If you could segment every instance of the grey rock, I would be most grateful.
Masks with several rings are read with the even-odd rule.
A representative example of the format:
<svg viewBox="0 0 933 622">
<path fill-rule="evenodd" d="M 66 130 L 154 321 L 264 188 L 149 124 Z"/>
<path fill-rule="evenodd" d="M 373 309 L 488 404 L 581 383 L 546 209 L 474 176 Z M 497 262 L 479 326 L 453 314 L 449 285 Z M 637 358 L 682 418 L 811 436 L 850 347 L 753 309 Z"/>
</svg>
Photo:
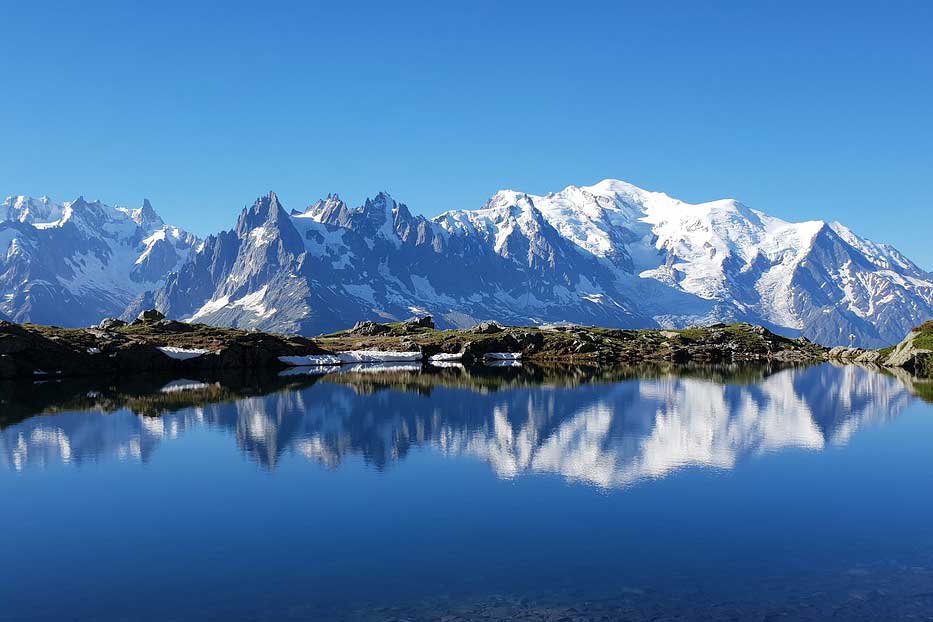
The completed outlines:
<svg viewBox="0 0 933 622">
<path fill-rule="evenodd" d="M 156 309 L 149 309 L 139 313 L 137 317 L 137 322 L 158 322 L 165 319 L 165 315 L 161 312 Z"/>
<path fill-rule="evenodd" d="M 106 318 L 100 322 L 97 327 L 102 330 L 111 330 L 122 327 L 126 326 L 128 323 L 120 319 L 114 318 Z"/>
<path fill-rule="evenodd" d="M 348 331 L 353 334 L 365 336 L 374 336 L 391 332 L 391 327 L 371 321 L 359 321 Z"/>
<path fill-rule="evenodd" d="M 427 328 L 432 329 L 436 328 L 434 321 L 432 316 L 428 315 L 427 316 L 417 317 L 412 317 L 404 322 L 404 326 L 406 329 L 419 328 Z"/>
</svg>

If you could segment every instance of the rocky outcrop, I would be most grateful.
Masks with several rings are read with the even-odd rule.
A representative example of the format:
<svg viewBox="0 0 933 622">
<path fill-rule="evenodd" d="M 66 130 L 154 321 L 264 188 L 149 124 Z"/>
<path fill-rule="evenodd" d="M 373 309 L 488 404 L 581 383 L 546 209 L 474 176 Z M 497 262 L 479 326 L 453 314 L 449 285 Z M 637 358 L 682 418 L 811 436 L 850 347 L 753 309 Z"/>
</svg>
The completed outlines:
<svg viewBox="0 0 933 622">
<path fill-rule="evenodd" d="M 831 359 L 846 362 L 873 363 L 878 363 L 884 358 L 882 352 L 875 350 L 868 350 L 857 348 L 838 346 L 829 350 L 827 357 Z"/>
<path fill-rule="evenodd" d="M 471 332 L 479 334 L 495 334 L 503 331 L 503 327 L 496 322 L 487 321 L 479 323 L 479 324 L 471 329 Z"/>
<path fill-rule="evenodd" d="M 427 315 L 420 317 L 413 317 L 407 320 L 403 323 L 403 327 L 408 330 L 422 328 L 435 329 L 436 327 L 432 316 Z"/>
<path fill-rule="evenodd" d="M 156 309 L 148 309 L 139 313 L 134 323 L 158 322 L 165 319 L 165 315 Z"/>
<path fill-rule="evenodd" d="M 883 364 L 888 367 L 905 369 L 916 375 L 933 377 L 933 321 L 929 321 L 913 329 L 884 359 Z"/>
<path fill-rule="evenodd" d="M 355 324 L 348 332 L 354 335 L 371 336 L 391 333 L 391 326 L 370 321 L 360 321 Z"/>
</svg>

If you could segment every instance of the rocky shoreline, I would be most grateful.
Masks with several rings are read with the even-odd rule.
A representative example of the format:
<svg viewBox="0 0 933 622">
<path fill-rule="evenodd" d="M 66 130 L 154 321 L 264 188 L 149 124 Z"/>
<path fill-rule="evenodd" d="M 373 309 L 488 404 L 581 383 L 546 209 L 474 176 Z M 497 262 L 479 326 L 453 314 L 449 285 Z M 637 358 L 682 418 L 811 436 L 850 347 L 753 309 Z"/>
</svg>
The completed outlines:
<svg viewBox="0 0 933 622">
<path fill-rule="evenodd" d="M 933 321 L 914 329 L 900 345 L 883 350 L 863 350 L 852 348 L 826 348 L 802 338 L 784 338 L 762 327 L 740 323 L 678 329 L 614 329 L 568 325 L 511 328 L 488 321 L 466 330 L 437 330 L 430 316 L 392 324 L 360 322 L 350 329 L 313 338 L 195 324 L 166 319 L 159 311 L 144 311 L 132 324 L 111 318 L 92 328 L 72 329 L 0 321 L 0 379 L 31 378 L 39 382 L 66 376 L 119 376 L 143 373 L 218 373 L 236 369 L 278 370 L 297 365 L 334 365 L 388 361 L 441 365 L 515 364 L 520 360 L 541 363 L 597 364 L 778 362 L 785 363 L 809 363 L 831 360 L 906 369 L 916 376 L 933 376 Z"/>
<path fill-rule="evenodd" d="M 844 362 L 873 364 L 889 368 L 896 368 L 906 370 L 915 376 L 933 378 L 933 321 L 928 321 L 910 331 L 906 337 L 896 346 L 879 350 L 867 350 L 856 348 L 835 347 L 829 350 L 827 355 L 830 359 Z"/>
<path fill-rule="evenodd" d="M 145 373 L 219 372 L 236 369 L 281 370 L 302 360 L 340 362 L 353 359 L 378 360 L 380 355 L 392 353 L 413 364 L 442 360 L 467 366 L 481 365 L 490 357 L 504 359 L 504 365 L 516 361 L 599 364 L 661 362 L 726 363 L 748 361 L 810 362 L 825 360 L 829 350 L 803 339 L 789 339 L 749 324 L 718 324 L 702 328 L 626 330 L 576 326 L 506 327 L 488 321 L 468 330 L 436 330 L 430 316 L 392 324 L 361 322 L 346 331 L 310 338 L 186 323 L 164 318 L 158 311 L 145 311 L 132 324 L 109 318 L 96 327 L 78 329 L 0 322 L 0 378 L 30 378 L 40 382 L 67 376 L 116 376 Z"/>
</svg>

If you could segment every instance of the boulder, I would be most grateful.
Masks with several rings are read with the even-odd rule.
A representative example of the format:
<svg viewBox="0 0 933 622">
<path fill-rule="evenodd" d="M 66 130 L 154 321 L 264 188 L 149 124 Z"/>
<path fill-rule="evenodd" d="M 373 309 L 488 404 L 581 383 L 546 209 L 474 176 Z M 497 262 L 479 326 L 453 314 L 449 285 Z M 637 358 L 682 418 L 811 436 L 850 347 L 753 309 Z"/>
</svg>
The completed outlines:
<svg viewBox="0 0 933 622">
<path fill-rule="evenodd" d="M 412 317 L 404 322 L 404 328 L 409 329 L 424 328 L 435 329 L 436 327 L 432 316 L 427 315 L 422 317 Z"/>
<path fill-rule="evenodd" d="M 472 328 L 471 332 L 479 334 L 492 334 L 501 332 L 504 330 L 502 326 L 496 322 L 490 321 L 485 321 Z"/>
<path fill-rule="evenodd" d="M 101 330 L 112 330 L 126 326 L 127 322 L 117 318 L 106 318 L 100 322 L 97 328 Z"/>
<path fill-rule="evenodd" d="M 155 309 L 149 309 L 141 312 L 138 316 L 136 322 L 142 323 L 151 322 L 157 322 L 165 319 L 165 315 L 159 311 Z"/>
<path fill-rule="evenodd" d="M 871 364 L 879 363 L 882 355 L 879 351 L 873 350 L 867 350 L 862 353 L 857 357 L 855 359 L 856 362 L 863 363 L 873 363 Z"/>
</svg>

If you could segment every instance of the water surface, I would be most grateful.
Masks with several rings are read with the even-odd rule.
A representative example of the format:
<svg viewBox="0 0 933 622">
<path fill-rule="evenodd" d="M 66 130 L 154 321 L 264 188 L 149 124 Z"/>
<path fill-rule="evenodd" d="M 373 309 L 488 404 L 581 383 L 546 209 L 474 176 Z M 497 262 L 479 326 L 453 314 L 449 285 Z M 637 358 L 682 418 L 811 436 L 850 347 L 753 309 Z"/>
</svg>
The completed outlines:
<svg viewBox="0 0 933 622">
<path fill-rule="evenodd" d="M 5 535 L 0 573 L 0 620 L 216 620 L 653 619 L 874 619 L 933 616 L 933 407 L 917 397 L 927 386 L 869 369 L 828 365 L 794 369 L 540 370 L 529 368 L 370 371 L 257 379 L 143 379 L 116 384 L 49 383 L 0 389 L 0 524 Z"/>
</svg>

